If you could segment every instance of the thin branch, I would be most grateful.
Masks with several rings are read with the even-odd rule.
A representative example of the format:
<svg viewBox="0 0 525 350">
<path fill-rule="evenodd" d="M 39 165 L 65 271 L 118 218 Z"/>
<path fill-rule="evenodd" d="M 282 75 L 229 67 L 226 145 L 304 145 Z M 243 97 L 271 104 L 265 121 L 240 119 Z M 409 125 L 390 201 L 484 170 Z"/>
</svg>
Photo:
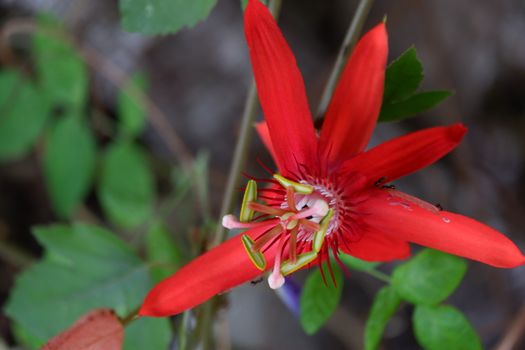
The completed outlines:
<svg viewBox="0 0 525 350">
<path fill-rule="evenodd" d="M 373 4 L 373 0 L 361 0 L 357 8 L 340 49 L 336 60 L 320 101 L 316 117 L 317 119 L 322 118 L 328 106 L 338 81 L 347 60 L 357 42 L 366 20 Z"/>
<path fill-rule="evenodd" d="M 15 267 L 19 269 L 24 269 L 30 266 L 34 262 L 34 258 L 30 255 L 24 251 L 2 239 L 0 241 L 0 259 L 5 261 Z"/>
<path fill-rule="evenodd" d="M 518 343 L 525 333 L 525 305 L 523 305 L 509 327 L 503 338 L 499 343 L 493 350 L 508 350 L 517 349 Z"/>
</svg>

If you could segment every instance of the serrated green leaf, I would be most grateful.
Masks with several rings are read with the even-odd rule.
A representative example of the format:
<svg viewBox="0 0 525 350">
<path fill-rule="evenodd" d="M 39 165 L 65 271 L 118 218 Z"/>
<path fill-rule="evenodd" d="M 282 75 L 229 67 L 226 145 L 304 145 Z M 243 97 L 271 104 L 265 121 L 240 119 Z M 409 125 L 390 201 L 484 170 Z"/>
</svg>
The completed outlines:
<svg viewBox="0 0 525 350">
<path fill-rule="evenodd" d="M 50 24 L 50 19 L 44 19 L 43 30 L 35 32 L 33 39 L 33 46 L 35 57 L 35 63 L 39 85 L 44 95 L 48 98 L 51 103 L 76 110 L 77 111 L 85 105 L 87 96 L 88 78 L 86 66 L 81 58 L 73 47 L 62 34 L 63 29 L 58 23 Z"/>
<path fill-rule="evenodd" d="M 105 307 L 113 308 L 121 317 L 127 315 L 140 304 L 151 285 L 151 280 L 146 266 L 123 242 L 110 232 L 98 227 L 86 225 L 64 226 L 63 224 L 35 229 L 35 235 L 40 244 L 47 250 L 43 259 L 19 275 L 5 308 L 6 314 L 21 326 L 25 331 L 43 342 L 65 329 L 86 312 L 94 308 Z"/>
<path fill-rule="evenodd" d="M 33 146 L 41 132 L 50 114 L 49 106 L 46 100 L 39 91 L 38 92 L 31 82 L 23 78 L 17 71 L 11 70 L 5 70 L 0 72 L 0 161 L 5 161 L 14 159 L 24 155 Z"/>
<path fill-rule="evenodd" d="M 384 103 L 391 103 L 405 99 L 411 96 L 418 88 L 423 78 L 423 67 L 417 56 L 415 47 L 411 47 L 389 65 L 385 74 L 385 86 L 383 99 Z"/>
<path fill-rule="evenodd" d="M 183 262 L 182 253 L 167 229 L 162 223 L 158 222 L 153 224 L 146 236 L 146 252 L 149 262 L 154 265 L 150 271 L 155 282 L 158 282 L 174 273 L 177 269 L 181 267 Z"/>
<path fill-rule="evenodd" d="M 162 34 L 175 33 L 184 27 L 190 27 L 207 17 L 216 3 L 216 0 L 194 0 L 190 1 L 182 0 L 120 0 L 119 4 L 122 20 L 122 25 L 125 30 L 145 34 Z"/>
<path fill-rule="evenodd" d="M 55 210 L 61 217 L 70 217 L 73 212 L 89 191 L 95 166 L 96 154 L 96 147 L 94 139 L 88 126 L 81 118 L 71 116 L 59 120 L 49 133 L 43 158 L 44 173 L 46 186 Z"/>
<path fill-rule="evenodd" d="M 133 228 L 145 222 L 152 215 L 154 196 L 154 187 L 153 176 L 149 167 L 145 156 L 142 150 L 137 146 L 131 143 L 123 142 L 111 145 L 106 152 L 102 163 L 101 176 L 98 191 L 98 195 L 105 213 L 113 223 L 124 228 Z"/>
<path fill-rule="evenodd" d="M 312 334 L 318 331 L 322 326 L 330 317 L 336 309 L 340 301 L 343 284 L 343 278 L 339 269 L 334 268 L 335 279 L 337 287 L 334 286 L 329 276 L 327 279 L 327 285 L 324 284 L 320 270 L 318 269 L 312 272 L 308 277 L 305 283 L 300 299 L 300 322 L 304 331 L 308 334 Z"/>
<path fill-rule="evenodd" d="M 441 91 L 430 91 L 417 93 L 402 101 L 383 104 L 379 119 L 380 122 L 396 122 L 416 115 L 435 106 L 444 100 L 452 94 L 452 91 L 443 90 Z"/>
<path fill-rule="evenodd" d="M 392 285 L 403 299 L 416 304 L 426 304 L 433 305 L 439 303 L 447 298 L 459 285 L 467 269 L 467 264 L 463 259 L 438 251 L 429 249 L 425 249 L 408 262 L 397 267 L 394 271 L 392 277 Z"/>
<path fill-rule="evenodd" d="M 347 266 L 352 269 L 360 271 L 367 271 L 373 269 L 379 265 L 380 265 L 380 262 L 371 262 L 360 259 L 347 254 L 341 253 L 339 256 L 340 260 Z"/>
<path fill-rule="evenodd" d="M 462 313 L 458 310 L 451 306 L 426 306 L 418 305 L 413 315 L 413 325 L 416 338 L 421 346 L 428 350 L 440 350 L 444 349 L 451 350 L 479 350 L 483 348 L 476 332 Z"/>
<path fill-rule="evenodd" d="M 39 349 L 45 344 L 45 341 L 35 336 L 15 322 L 11 322 L 10 326 L 17 344 L 22 345 L 26 349 L 34 350 Z M 0 349 L 2 349 L 1 345 Z"/>
<path fill-rule="evenodd" d="M 134 95 L 133 91 L 145 89 L 147 84 L 146 81 L 146 77 L 142 74 L 137 74 L 125 84 L 124 88 L 120 92 L 118 97 L 117 108 L 119 120 L 119 131 L 123 136 L 132 138 L 137 136 L 144 131 L 146 123 L 146 107 L 142 101 L 138 101 Z"/>
<path fill-rule="evenodd" d="M 364 338 L 365 340 L 365 350 L 374 350 L 379 346 L 383 333 L 385 327 L 390 319 L 395 313 L 400 305 L 401 299 L 392 287 L 388 286 L 381 289 L 376 295 L 373 302 L 370 313 L 366 322 Z"/>
<path fill-rule="evenodd" d="M 123 350 L 133 350 L 156 349 L 168 349 L 171 338 L 171 330 L 169 320 L 169 318 L 147 318 L 143 317 L 135 321 L 125 328 L 125 336 Z"/>
</svg>

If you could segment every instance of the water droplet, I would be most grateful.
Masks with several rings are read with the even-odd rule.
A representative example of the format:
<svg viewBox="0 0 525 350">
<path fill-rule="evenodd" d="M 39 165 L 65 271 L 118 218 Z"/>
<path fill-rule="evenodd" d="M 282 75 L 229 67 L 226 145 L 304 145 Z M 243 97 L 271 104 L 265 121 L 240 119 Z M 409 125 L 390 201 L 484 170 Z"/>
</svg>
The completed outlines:
<svg viewBox="0 0 525 350">
<path fill-rule="evenodd" d="M 448 218 L 444 217 L 442 219 L 443 222 L 448 224 L 449 223 L 452 221 Z"/>
</svg>

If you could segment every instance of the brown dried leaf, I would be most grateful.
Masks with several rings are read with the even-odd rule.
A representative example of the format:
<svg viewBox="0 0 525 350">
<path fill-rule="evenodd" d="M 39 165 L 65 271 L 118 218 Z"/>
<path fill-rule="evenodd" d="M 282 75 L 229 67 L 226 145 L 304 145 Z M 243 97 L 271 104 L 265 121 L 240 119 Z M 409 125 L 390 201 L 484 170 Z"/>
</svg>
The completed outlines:
<svg viewBox="0 0 525 350">
<path fill-rule="evenodd" d="M 96 309 L 84 315 L 69 328 L 51 339 L 41 350 L 68 350 L 72 349 L 79 350 L 118 350 L 122 349 L 124 334 L 124 329 L 119 319 L 111 309 Z"/>
</svg>

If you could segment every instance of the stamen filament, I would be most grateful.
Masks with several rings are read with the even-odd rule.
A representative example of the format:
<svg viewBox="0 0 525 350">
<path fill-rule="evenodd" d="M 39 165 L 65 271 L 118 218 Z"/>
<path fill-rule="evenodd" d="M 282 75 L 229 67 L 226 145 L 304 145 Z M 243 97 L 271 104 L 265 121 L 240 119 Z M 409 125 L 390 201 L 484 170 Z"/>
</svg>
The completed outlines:
<svg viewBox="0 0 525 350">
<path fill-rule="evenodd" d="M 263 213 L 275 216 L 280 216 L 284 215 L 287 211 L 283 209 L 276 208 L 258 203 L 254 202 L 248 202 L 247 207 L 251 209 L 252 210 Z"/>
<path fill-rule="evenodd" d="M 262 249 L 266 243 L 267 243 L 273 238 L 279 234 L 283 231 L 283 226 L 279 224 L 274 227 L 256 239 L 252 249 L 257 250 L 257 251 Z"/>
</svg>

